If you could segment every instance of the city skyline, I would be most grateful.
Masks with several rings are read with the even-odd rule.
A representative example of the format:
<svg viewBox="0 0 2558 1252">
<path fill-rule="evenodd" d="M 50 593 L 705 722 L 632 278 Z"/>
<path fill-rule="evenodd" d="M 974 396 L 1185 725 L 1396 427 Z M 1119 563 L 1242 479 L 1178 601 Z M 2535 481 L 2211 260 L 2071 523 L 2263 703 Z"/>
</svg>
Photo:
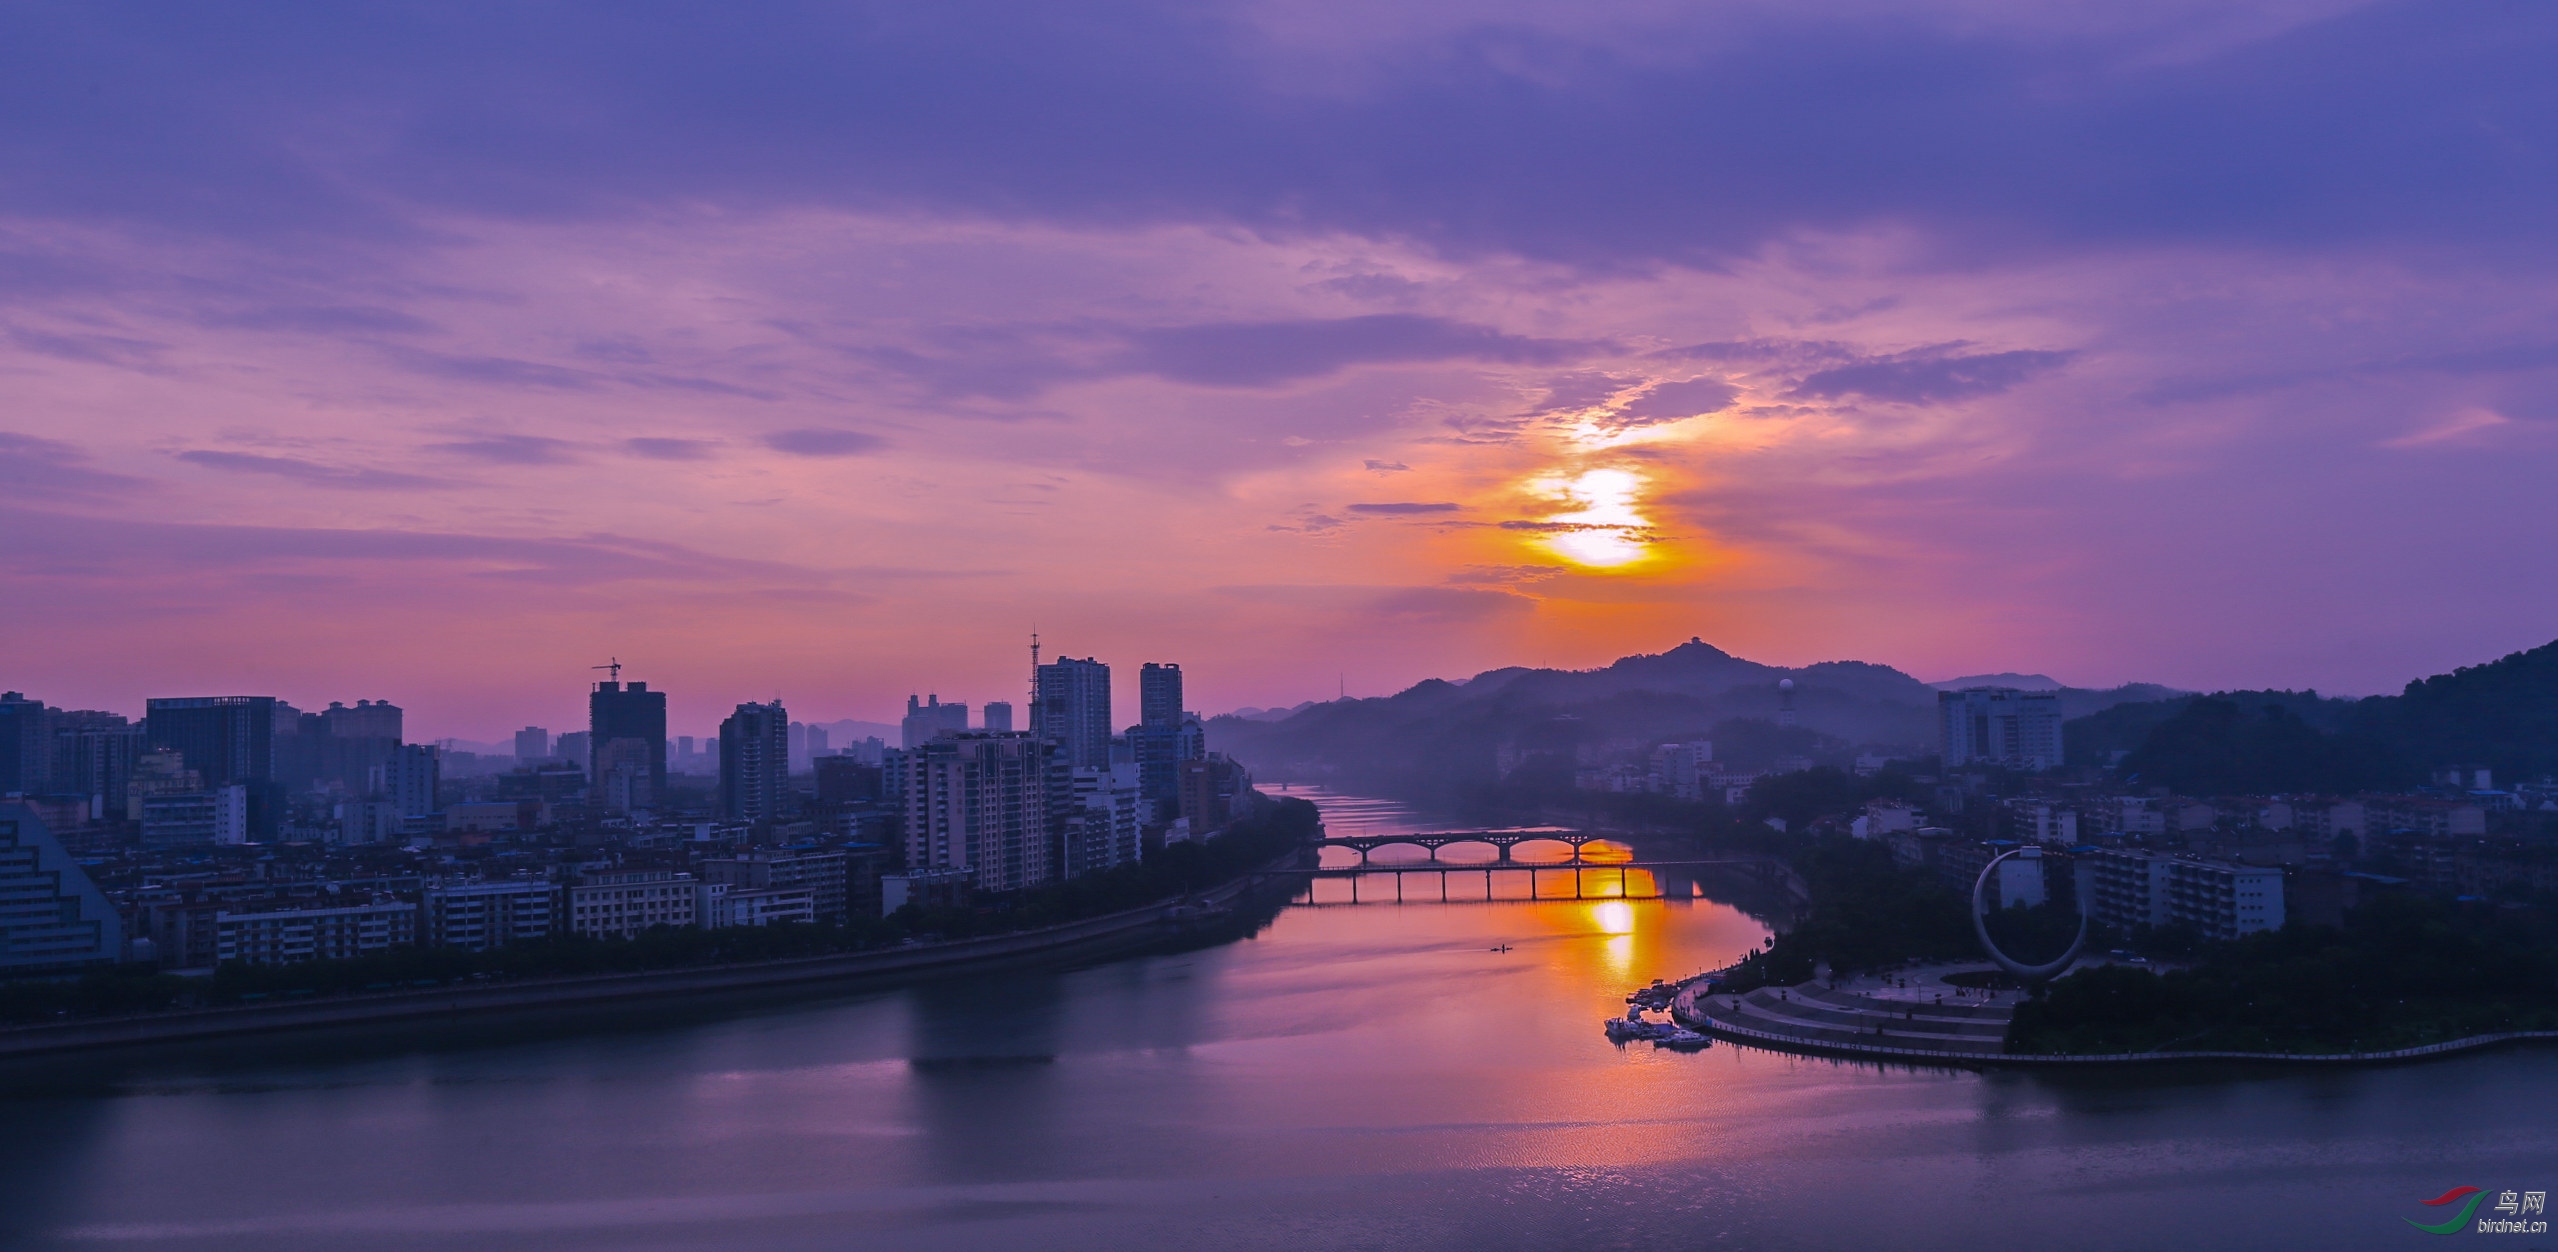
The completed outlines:
<svg viewBox="0 0 2558 1252">
<path fill-rule="evenodd" d="M 737 692 L 676 691 L 637 677 L 627 684 L 587 675 L 572 697 L 552 692 L 553 703 L 575 702 L 586 709 L 561 714 L 550 720 L 534 719 L 514 728 L 477 726 L 419 728 L 417 709 L 377 691 L 354 702 L 358 706 L 378 703 L 404 719 L 411 731 L 406 740 L 416 743 L 462 743 L 520 756 L 526 733 L 538 730 L 563 743 L 568 735 L 583 735 L 601 687 L 627 685 L 634 691 L 646 691 L 664 707 L 661 752 L 679 738 L 701 740 L 715 757 L 722 722 L 739 708 L 758 702 L 751 696 L 740 702 Z M 855 724 L 895 746 L 900 737 L 900 720 L 928 699 L 954 715 L 953 728 L 1034 730 L 1022 712 L 1033 705 L 1027 696 L 991 700 L 950 697 L 941 689 L 910 688 L 902 697 L 907 704 L 884 711 L 863 710 L 845 715 L 822 695 L 790 694 L 786 683 L 764 688 L 763 700 L 819 711 L 793 714 L 790 725 L 819 727 Z M 1264 706 L 1242 705 L 1201 709 L 1183 696 L 1183 665 L 1176 663 L 1145 662 L 1142 667 L 1122 663 L 1122 670 L 1113 675 L 1109 659 L 1090 657 L 1072 663 L 1085 666 L 1097 661 L 1107 690 L 1101 704 L 1128 710 L 1124 715 L 1103 714 L 1112 734 L 1150 725 L 1141 713 L 1153 683 L 1160 677 L 1165 698 L 1195 706 L 1184 711 L 1208 719 L 1235 713 L 1284 713 L 1293 708 L 1326 703 L 1339 697 L 1324 695 L 1289 705 Z M 140 703 L 147 705 L 169 700 L 271 700 L 304 713 L 357 714 L 341 697 L 303 700 L 289 694 L 229 692 L 181 697 L 151 696 Z M 2004 687 L 2021 680 L 2028 692 L 2042 690 L 2037 681 L 2052 677 L 2009 669 L 1991 673 L 1948 675 L 1931 681 L 1913 674 L 1907 677 L 1941 688 L 1957 683 L 1967 687 Z M 39 708 L 49 705 L 58 710 L 106 712 L 142 721 L 142 711 L 113 708 L 89 709 L 75 701 L 59 699 L 43 691 L 23 693 L 11 689 L 10 696 L 26 695 Z M 1665 647 L 1658 653 L 1632 653 L 1606 660 L 1613 664 L 1687 652 L 1706 641 L 1691 638 L 1682 648 Z M 988 728 L 982 715 L 994 708 L 1004 709 L 1005 726 Z M 1426 675 L 1415 684 L 1435 680 L 1464 682 L 1477 674 Z M 2360 699 L 2367 693 L 2302 692 L 2331 698 Z M 1398 691 L 1346 693 L 1352 699 L 1396 695 Z M 637 666 L 620 664 L 588 667 L 596 671 L 630 669 L 636 674 Z M 2255 684 L 2222 690 L 2276 690 L 2269 685 Z M 2470 658 L 2447 668 L 2481 664 L 2490 658 Z M 2394 695 L 2403 682 L 2369 694 Z M 1766 665 L 1760 658 L 1735 657 L 1742 664 Z M 2092 691 L 2106 690 L 2062 682 L 2060 687 Z M 1605 664 L 1561 672 L 1598 672 Z M 1824 658 L 1828 661 L 1862 664 L 1857 658 Z M 2404 682 L 2417 682 L 2428 676 L 2411 673 Z M 1500 666 L 1493 670 L 1558 667 Z M 592 745 L 579 747 L 580 754 L 594 750 Z M 1055 671 L 1055 665 L 1041 665 L 1042 671 Z M 1020 681 L 1025 690 L 1034 685 L 1026 679 Z M 660 780 L 665 763 L 656 762 Z M 1805 668 L 1778 665 L 1775 670 Z M 1059 656 L 1059 665 L 1071 659 Z"/>
<path fill-rule="evenodd" d="M 2488 6 L 2172 6 L 2135 16 L 2064 10 L 1994 24 L 1964 8 L 1369 12 L 1290 5 L 1049 15 L 933 10 L 870 26 L 788 7 L 736 19 L 675 12 L 595 40 L 575 7 L 509 14 L 239 14 L 217 58 L 186 54 L 208 31 L 82 5 L 6 18 L 27 90 L 86 106 L 21 112 L 0 207 L 0 360 L 16 403 L 0 427 L 0 568 L 14 588 L 0 647 L 59 703 L 126 708 L 157 692 L 402 690 L 422 729 L 557 722 L 557 677 L 619 654 L 674 691 L 763 695 L 802 678 L 854 715 L 930 687 L 1017 700 L 1013 642 L 1033 629 L 1189 659 L 1203 707 L 1275 706 L 1514 664 L 1583 667 L 1694 635 L 1775 664 L 1857 657 L 1931 677 L 2020 668 L 2082 685 L 2293 686 L 2360 694 L 2546 639 L 2558 608 L 2543 552 L 2553 370 L 2540 165 L 2539 72 L 2558 30 Z"/>
<path fill-rule="evenodd" d="M 0 1042 L 19 1099 L 0 1102 L 0 1244 L 10 1248 L 918 1248 L 1742 1246 L 2359 1247 L 2459 1233 L 2547 1235 L 2558 989 L 2558 361 L 2558 6 L 2507 0 L 1830 0 L 1086 0 L 249 5 L 43 0 L 0 6 Z"/>
</svg>

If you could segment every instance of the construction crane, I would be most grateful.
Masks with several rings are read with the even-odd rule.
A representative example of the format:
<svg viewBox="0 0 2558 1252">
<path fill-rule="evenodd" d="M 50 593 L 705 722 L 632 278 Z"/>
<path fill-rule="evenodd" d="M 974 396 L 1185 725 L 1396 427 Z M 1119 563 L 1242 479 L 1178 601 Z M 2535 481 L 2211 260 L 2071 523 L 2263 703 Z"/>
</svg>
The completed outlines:
<svg viewBox="0 0 2558 1252">
<path fill-rule="evenodd" d="M 591 669 L 610 671 L 610 681 L 619 684 L 619 670 L 623 667 L 616 656 L 606 665 L 591 666 Z"/>
</svg>

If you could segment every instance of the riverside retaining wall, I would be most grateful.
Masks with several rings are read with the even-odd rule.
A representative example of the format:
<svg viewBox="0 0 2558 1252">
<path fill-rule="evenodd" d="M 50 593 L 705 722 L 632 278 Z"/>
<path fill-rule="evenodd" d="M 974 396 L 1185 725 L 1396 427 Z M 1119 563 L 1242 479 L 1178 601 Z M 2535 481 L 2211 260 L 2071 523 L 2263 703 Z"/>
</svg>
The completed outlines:
<svg viewBox="0 0 2558 1252">
<path fill-rule="evenodd" d="M 439 988 L 93 1018 L 0 1029 L 0 1057 L 97 1049 L 279 1031 L 482 1013 L 533 1010 L 833 982 L 855 983 L 1037 958 L 1089 957 L 1138 948 L 1179 933 L 1185 919 L 1201 906 L 1219 906 L 1242 894 L 1252 879 L 1223 886 L 1190 903 L 1171 902 L 1031 931 L 846 954 L 655 971 L 457 985 Z"/>
</svg>

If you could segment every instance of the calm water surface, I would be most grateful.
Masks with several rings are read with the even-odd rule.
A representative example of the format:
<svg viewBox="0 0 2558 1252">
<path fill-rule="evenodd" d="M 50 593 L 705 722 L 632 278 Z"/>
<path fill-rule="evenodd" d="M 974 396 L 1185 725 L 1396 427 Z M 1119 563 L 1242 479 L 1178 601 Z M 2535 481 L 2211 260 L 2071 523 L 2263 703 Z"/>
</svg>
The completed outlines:
<svg viewBox="0 0 2558 1252">
<path fill-rule="evenodd" d="M 656 1008 L 607 1029 L 543 1036 L 491 1025 L 433 1037 L 263 1041 L 194 1053 L 9 1070 L 0 1083 L 0 1245 L 12 1248 L 1489 1248 L 2340 1248 L 2429 1246 L 2403 1219 L 2443 1216 L 2416 1203 L 2459 1185 L 2548 1191 L 2558 1179 L 2558 1052 L 2519 1051 L 2394 1070 L 2259 1074 L 2225 1070 L 2069 1077 L 1886 1070 L 1718 1047 L 1691 1057 L 1609 1046 L 1597 1028 L 1632 984 L 1724 963 L 1765 936 L 1759 922 L 1708 899 L 1292 907 L 1255 938 L 1209 950 L 723 1014 Z M 1409 818 L 1366 804 L 1370 834 Z"/>
</svg>

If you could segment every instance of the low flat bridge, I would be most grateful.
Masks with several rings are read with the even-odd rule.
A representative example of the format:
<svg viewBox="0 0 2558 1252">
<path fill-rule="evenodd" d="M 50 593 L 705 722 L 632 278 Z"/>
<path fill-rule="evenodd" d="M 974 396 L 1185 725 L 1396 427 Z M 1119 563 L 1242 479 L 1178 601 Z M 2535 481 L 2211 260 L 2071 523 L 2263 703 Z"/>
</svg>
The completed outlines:
<svg viewBox="0 0 2558 1252">
<path fill-rule="evenodd" d="M 1564 862 L 1537 862 L 1541 865 L 1577 864 L 1586 845 L 1609 839 L 1608 835 L 1564 828 L 1542 827 L 1414 833 L 1326 838 L 1314 844 L 1321 849 L 1341 848 L 1358 852 L 1361 866 L 1369 865 L 1371 852 L 1390 846 L 1409 846 L 1427 850 L 1430 864 L 1437 863 L 1439 850 L 1452 845 L 1469 844 L 1493 847 L 1498 854 L 1495 864 L 1527 864 L 1514 861 L 1513 852 L 1520 844 L 1542 841 L 1564 844 L 1572 848 L 1572 860 Z M 1479 868 L 1481 863 L 1461 863 L 1463 868 Z"/>
</svg>

